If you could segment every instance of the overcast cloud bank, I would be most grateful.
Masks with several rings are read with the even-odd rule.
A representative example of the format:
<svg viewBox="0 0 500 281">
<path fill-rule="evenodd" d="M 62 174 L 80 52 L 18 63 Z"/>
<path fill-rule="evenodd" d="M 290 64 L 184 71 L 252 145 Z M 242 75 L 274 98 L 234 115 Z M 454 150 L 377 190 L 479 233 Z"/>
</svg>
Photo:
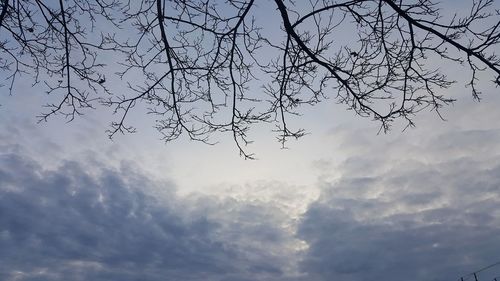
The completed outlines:
<svg viewBox="0 0 500 281">
<path fill-rule="evenodd" d="M 259 205 L 259 202 L 244 202 L 207 197 L 178 199 L 172 186 L 160 186 L 164 193 L 159 199 L 145 193 L 157 184 L 128 167 L 121 170 L 110 170 L 105 165 L 89 167 L 82 163 L 66 162 L 55 170 L 46 170 L 38 163 L 18 151 L 0 154 L 0 250 L 0 280 L 273 280 L 292 279 L 287 274 L 293 270 L 293 250 L 288 245 L 294 240 L 283 224 L 285 214 L 272 206 Z M 100 171 L 93 174 L 87 170 Z"/>
<path fill-rule="evenodd" d="M 309 274 L 309 280 L 456 280 L 461 276 L 498 260 L 500 251 L 500 143 L 500 129 L 462 130 L 432 134 L 427 137 L 420 137 L 418 145 L 412 144 L 407 135 L 390 139 L 384 142 L 370 142 L 365 131 L 347 131 L 341 147 L 354 153 L 339 167 L 342 177 L 332 180 L 326 175 L 320 184 L 323 191 L 319 200 L 310 205 L 301 222 L 297 235 L 311 246 L 301 264 L 301 269 Z M 500 273 L 498 269 L 482 273 L 481 280 L 490 280 Z"/>
</svg>

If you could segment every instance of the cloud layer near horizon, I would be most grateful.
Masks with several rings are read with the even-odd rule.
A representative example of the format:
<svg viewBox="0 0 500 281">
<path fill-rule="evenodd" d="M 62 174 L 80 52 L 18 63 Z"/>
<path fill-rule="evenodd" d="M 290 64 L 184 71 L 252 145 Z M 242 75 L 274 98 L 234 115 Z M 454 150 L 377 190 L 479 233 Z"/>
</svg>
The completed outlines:
<svg viewBox="0 0 500 281">
<path fill-rule="evenodd" d="M 92 171 L 82 163 L 66 162 L 54 170 L 45 170 L 42 165 L 20 153 L 13 152 L 0 155 L 0 280 L 217 280 L 281 280 L 285 278 L 293 258 L 288 259 L 282 258 L 294 253 L 288 246 L 294 238 L 283 228 L 284 214 L 269 205 L 261 205 L 257 202 L 241 202 L 206 196 L 202 198 L 177 198 L 172 186 L 161 185 L 162 195 L 156 199 L 145 192 L 158 184 L 129 168 L 121 170 L 110 170 L 105 165 L 93 163 Z"/>
<path fill-rule="evenodd" d="M 498 259 L 500 228 L 500 143 L 493 141 L 500 138 L 500 129 L 446 132 L 422 139 L 418 146 L 397 138 L 373 145 L 363 145 L 363 131 L 346 133 L 342 147 L 359 151 L 340 165 L 341 176 L 332 180 L 325 176 L 319 183 L 322 193 L 318 200 L 312 203 L 298 220 L 291 220 L 289 213 L 272 201 L 260 201 L 256 196 L 248 200 L 202 195 L 181 198 L 176 195 L 173 183 L 152 181 L 131 165 L 114 170 L 99 162 L 64 162 L 57 168 L 44 168 L 43 164 L 28 157 L 19 148 L 0 154 L 0 280 L 108 280 L 311 280 L 315 281 L 340 280 L 453 280 Z M 309 247 L 304 251 L 295 247 L 303 240 Z M 499 270 L 485 274 L 481 280 L 486 280 Z"/>
<path fill-rule="evenodd" d="M 298 236 L 309 244 L 310 248 L 301 264 L 301 269 L 309 274 L 309 280 L 420 280 L 424 281 L 455 280 L 459 277 L 499 259 L 500 241 L 500 145 L 496 140 L 500 139 L 500 129 L 465 130 L 432 134 L 420 137 L 418 146 L 402 137 L 378 143 L 369 141 L 365 132 L 351 131 L 346 134 L 342 148 L 355 151 L 339 168 L 341 176 L 333 180 L 326 177 L 321 183 L 323 192 L 319 200 L 310 205 L 300 224 Z M 480 280 L 491 280 L 500 270 L 484 272 Z"/>
</svg>

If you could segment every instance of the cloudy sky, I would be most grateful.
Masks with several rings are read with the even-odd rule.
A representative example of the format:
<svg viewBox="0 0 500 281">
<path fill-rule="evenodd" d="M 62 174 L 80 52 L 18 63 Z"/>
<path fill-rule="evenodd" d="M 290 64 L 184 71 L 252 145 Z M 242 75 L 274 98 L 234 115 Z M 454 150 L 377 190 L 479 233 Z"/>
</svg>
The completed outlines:
<svg viewBox="0 0 500 281">
<path fill-rule="evenodd" d="M 88 114 L 68 124 L 58 119 L 37 125 L 35 117 L 44 103 L 45 96 L 22 82 L 11 97 L 0 87 L 0 129 L 0 280 L 16 281 L 75 280 L 293 280 L 299 281 L 360 280 L 401 280 L 432 281 L 470 279 L 470 273 L 500 260 L 500 98 L 498 88 L 490 87 L 486 80 L 481 103 L 473 101 L 468 90 L 460 82 L 445 92 L 459 101 L 443 110 L 444 122 L 433 112 L 423 111 L 416 117 L 417 127 L 402 132 L 398 125 L 388 134 L 378 134 L 378 125 L 358 118 L 333 101 L 327 101 L 307 111 L 300 123 L 310 134 L 282 149 L 272 133 L 263 128 L 252 135 L 255 142 L 250 149 L 257 154 L 257 161 L 246 161 L 239 156 L 233 142 L 222 136 L 218 145 L 210 146 L 182 139 L 168 144 L 162 143 L 152 129 L 145 126 L 137 134 L 120 136 L 110 142 L 105 133 L 110 120 L 103 120 L 101 113 Z M 480 280 L 488 281 L 500 275 L 500 268 L 495 266 L 479 273 Z"/>
</svg>

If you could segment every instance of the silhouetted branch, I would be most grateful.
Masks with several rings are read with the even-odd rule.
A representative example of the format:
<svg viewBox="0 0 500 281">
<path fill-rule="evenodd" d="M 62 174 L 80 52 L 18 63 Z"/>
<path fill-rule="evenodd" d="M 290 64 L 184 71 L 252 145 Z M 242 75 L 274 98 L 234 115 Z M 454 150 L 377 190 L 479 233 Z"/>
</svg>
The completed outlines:
<svg viewBox="0 0 500 281">
<path fill-rule="evenodd" d="M 4 72 L 11 93 L 20 74 L 30 74 L 34 85 L 42 83 L 49 94 L 48 110 L 39 116 L 41 121 L 58 114 L 71 120 L 88 109 L 101 105 L 109 107 L 117 116 L 108 132 L 111 138 L 117 133 L 136 132 L 128 117 L 131 112 L 144 110 L 155 119 L 155 127 L 167 142 L 184 135 L 193 140 L 213 144 L 210 138 L 216 132 L 230 133 L 240 154 L 246 158 L 254 158 L 245 148 L 251 142 L 248 133 L 254 123 L 270 123 L 276 126 L 279 140 L 284 147 L 288 138 L 299 138 L 306 134 L 303 129 L 292 129 L 290 116 L 297 116 L 304 105 L 314 105 L 328 98 L 334 99 L 359 115 L 380 122 L 382 131 L 388 131 L 395 120 L 404 120 L 409 127 L 414 126 L 414 115 L 427 108 L 433 110 L 441 117 L 439 109 L 455 100 L 442 91 L 456 82 L 447 77 L 435 62 L 450 63 L 468 69 L 470 76 L 466 83 L 475 99 L 480 99 L 480 73 L 494 74 L 494 84 L 500 85 L 500 59 L 495 52 L 500 44 L 500 10 L 493 8 L 494 0 L 473 0 L 467 14 L 450 16 L 444 21 L 444 12 L 433 1 L 353 0 L 319 0 L 301 1 L 269 0 L 277 18 L 267 21 L 256 19 L 263 4 L 254 0 L 228 1 L 205 0 L 181 1 L 144 0 L 136 1 L 102 0 L 73 0 L 52 2 L 39 0 L 3 0 L 0 4 L 0 70 Z M 104 76 L 105 67 L 102 57 L 113 58 L 121 68 L 115 77 Z M 126 81 L 127 90 L 114 95 L 109 89 L 110 80 L 118 83 L 117 78 Z M 253 83 L 259 80 L 264 85 L 261 89 Z M 267 22 L 277 22 L 275 30 Z"/>
</svg>

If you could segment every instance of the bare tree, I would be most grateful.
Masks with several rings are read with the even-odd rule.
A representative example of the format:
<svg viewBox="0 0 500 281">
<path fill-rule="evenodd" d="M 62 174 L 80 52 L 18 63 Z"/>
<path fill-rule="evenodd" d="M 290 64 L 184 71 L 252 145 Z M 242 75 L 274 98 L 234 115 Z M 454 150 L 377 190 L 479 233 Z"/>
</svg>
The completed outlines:
<svg viewBox="0 0 500 281">
<path fill-rule="evenodd" d="M 453 102 L 453 98 L 442 95 L 442 90 L 455 82 L 441 71 L 438 64 L 460 64 L 471 73 L 467 82 L 475 99 L 480 99 L 479 81 L 486 79 L 479 73 L 491 75 L 494 84 L 500 85 L 500 59 L 497 55 L 500 37 L 500 13 L 493 0 L 472 0 L 468 11 L 463 14 L 446 14 L 433 0 L 312 0 L 306 1 L 274 0 L 169 0 L 65 0 L 53 1 L 31 0 L 2 0 L 0 16 L 0 69 L 6 76 L 5 87 L 12 93 L 19 75 L 30 75 L 34 84 L 43 83 L 50 94 L 57 97 L 57 102 L 47 104 L 48 109 L 40 117 L 41 121 L 58 114 L 72 119 L 86 109 L 101 105 L 110 107 L 118 117 L 111 125 L 109 132 L 111 137 L 117 133 L 134 132 L 127 119 L 131 110 L 143 110 L 157 116 L 155 126 L 167 142 L 185 134 L 194 140 L 211 143 L 209 136 L 217 132 L 231 132 L 241 156 L 253 158 L 244 148 L 248 142 L 247 133 L 252 124 L 265 122 L 276 125 L 280 142 L 303 136 L 304 130 L 292 130 L 287 121 L 304 105 L 313 105 L 327 98 L 333 98 L 358 114 L 380 122 L 382 131 L 387 131 L 394 120 L 402 119 L 413 127 L 412 116 L 427 107 L 439 113 L 441 107 Z M 101 58 L 113 54 L 122 68 L 116 75 L 128 82 L 128 92 L 117 94 L 108 87 Z M 282 27 L 274 30 L 258 13 L 264 9 L 274 12 L 273 20 Z M 260 78 L 262 87 L 254 86 Z"/>
</svg>

